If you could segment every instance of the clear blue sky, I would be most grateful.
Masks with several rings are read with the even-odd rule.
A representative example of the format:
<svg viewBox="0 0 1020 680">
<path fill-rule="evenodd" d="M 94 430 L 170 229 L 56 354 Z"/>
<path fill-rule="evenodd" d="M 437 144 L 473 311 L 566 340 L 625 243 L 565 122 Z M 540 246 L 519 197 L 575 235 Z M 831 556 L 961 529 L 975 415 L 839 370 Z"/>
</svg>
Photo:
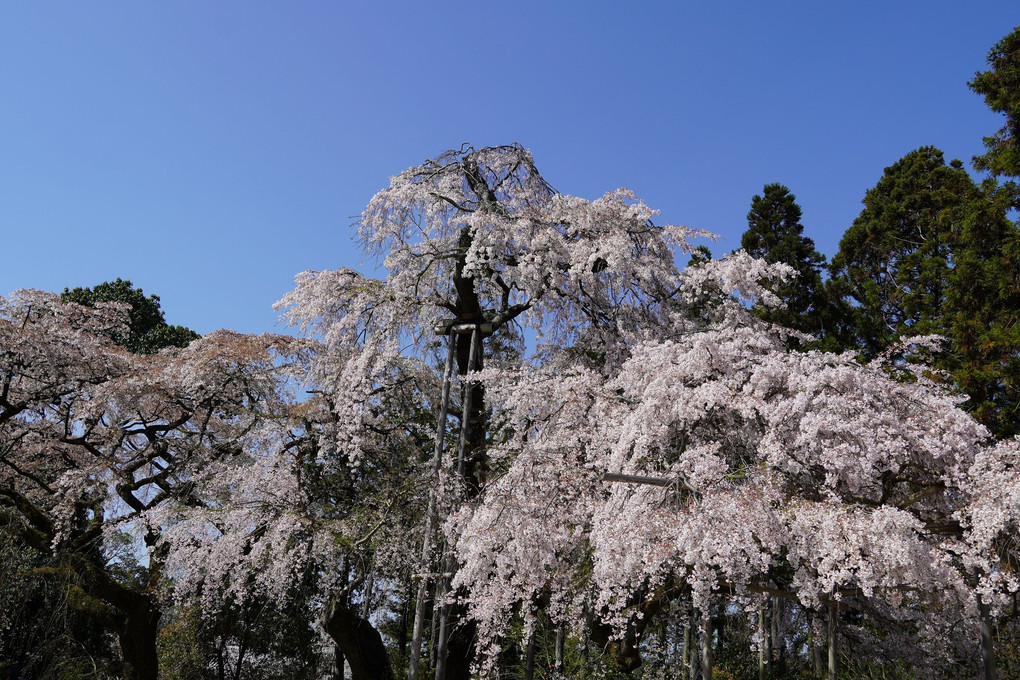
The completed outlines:
<svg viewBox="0 0 1020 680">
<path fill-rule="evenodd" d="M 738 247 L 751 197 L 768 182 L 782 181 L 799 197 L 808 236 L 830 257 L 884 168 L 917 146 L 930 144 L 966 161 L 981 150 L 981 139 L 1003 124 L 966 85 L 994 43 L 1020 23 L 1020 5 L 1013 1 L 699 2 L 438 2 L 242 1 L 96 2 L 5 2 L 0 15 L 0 294 L 25 286 L 55 291 L 122 277 L 161 297 L 168 320 L 206 332 L 222 326 L 248 332 L 273 330 L 277 318 L 270 305 L 289 290 L 294 274 L 305 269 L 369 266 L 353 248 L 351 222 L 389 176 L 467 140 L 477 147 L 518 141 L 531 150 L 545 177 L 561 192 L 592 198 L 626 185 L 670 221 L 708 229 L 722 236 L 716 254 Z"/>
</svg>

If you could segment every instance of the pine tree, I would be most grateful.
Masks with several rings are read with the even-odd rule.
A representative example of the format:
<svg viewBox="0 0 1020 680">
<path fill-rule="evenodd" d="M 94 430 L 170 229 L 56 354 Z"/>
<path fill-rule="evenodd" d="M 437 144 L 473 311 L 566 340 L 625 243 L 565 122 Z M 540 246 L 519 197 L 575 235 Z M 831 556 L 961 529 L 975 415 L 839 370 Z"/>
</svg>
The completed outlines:
<svg viewBox="0 0 1020 680">
<path fill-rule="evenodd" d="M 994 46 L 986 57 L 991 70 L 976 73 L 974 79 L 968 83 L 973 91 L 984 96 L 986 102 L 991 110 L 1006 115 L 1006 124 L 993 135 L 983 139 L 988 152 L 974 158 L 975 167 L 997 176 L 1020 177 L 1020 27 L 1017 27 Z"/>
<path fill-rule="evenodd" d="M 160 299 L 156 294 L 146 297 L 142 289 L 134 286 L 131 281 L 118 278 L 114 281 L 101 283 L 93 288 L 77 287 L 73 289 L 65 288 L 61 296 L 62 302 L 71 302 L 91 307 L 100 302 L 120 302 L 130 305 L 128 332 L 125 336 L 113 338 L 116 343 L 135 353 L 144 354 L 153 354 L 166 347 L 185 347 L 192 341 L 200 337 L 197 333 L 183 326 L 167 324 L 160 306 Z"/>
<path fill-rule="evenodd" d="M 934 147 L 921 147 L 887 168 L 881 180 L 864 197 L 864 209 L 844 236 L 832 263 L 833 287 L 850 302 L 851 342 L 868 358 L 876 356 L 907 336 L 937 334 L 946 337 L 950 343 L 935 365 L 949 373 L 957 388 L 971 397 L 966 407 L 998 435 L 1011 435 L 1020 429 L 1017 388 L 1020 369 L 1016 354 L 1020 347 L 1020 301 L 1017 275 L 1020 258 L 1017 229 L 1007 218 L 1008 195 L 996 191 L 993 182 L 977 186 L 957 160 L 947 166 L 942 152 Z"/>
<path fill-rule="evenodd" d="M 796 277 L 789 281 L 775 284 L 770 287 L 785 303 L 785 307 L 778 309 L 755 309 L 756 314 L 767 321 L 812 335 L 821 342 L 826 333 L 826 298 L 821 273 L 825 265 L 825 257 L 816 250 L 813 241 L 803 235 L 802 211 L 794 196 L 785 185 L 774 183 L 765 186 L 762 194 L 753 197 L 747 218 L 748 228 L 741 240 L 741 247 L 750 254 L 771 263 L 784 263 L 795 269 Z"/>
</svg>

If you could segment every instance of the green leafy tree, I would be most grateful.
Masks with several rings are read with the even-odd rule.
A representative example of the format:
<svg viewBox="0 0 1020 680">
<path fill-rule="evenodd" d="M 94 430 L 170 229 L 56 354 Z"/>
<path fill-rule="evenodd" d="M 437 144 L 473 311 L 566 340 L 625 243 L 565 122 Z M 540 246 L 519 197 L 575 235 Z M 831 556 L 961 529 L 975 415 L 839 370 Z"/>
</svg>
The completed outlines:
<svg viewBox="0 0 1020 680">
<path fill-rule="evenodd" d="M 765 185 L 762 194 L 753 197 L 747 218 L 748 228 L 741 239 L 741 247 L 750 254 L 771 263 L 782 263 L 791 266 L 797 275 L 791 280 L 774 284 L 769 288 L 785 302 L 785 307 L 778 309 L 755 308 L 755 313 L 764 320 L 814 336 L 816 341 L 812 346 L 823 345 L 827 350 L 835 341 L 832 331 L 835 324 L 822 275 L 826 258 L 817 251 L 812 239 L 804 236 L 801 221 L 802 211 L 788 187 L 778 183 Z"/>
<path fill-rule="evenodd" d="M 130 281 L 119 278 L 111 282 L 104 282 L 92 288 L 77 287 L 73 289 L 66 288 L 61 295 L 62 302 L 72 302 L 90 307 L 100 302 L 118 302 L 130 305 L 128 331 L 126 335 L 113 338 L 115 342 L 138 354 L 152 354 L 166 347 L 184 347 L 200 336 L 195 332 L 183 326 L 167 324 L 160 306 L 160 298 L 154 294 L 146 297 L 141 288 L 136 288 Z"/>
<path fill-rule="evenodd" d="M 893 347 L 902 337 L 935 334 L 948 338 L 948 347 L 936 360 L 936 366 L 948 372 L 958 389 L 969 396 L 968 408 L 998 435 L 1006 436 L 1020 431 L 1017 387 L 1020 376 L 1020 287 L 1017 282 L 1020 257 L 1017 228 L 1007 217 L 1009 195 L 998 191 L 992 181 L 978 186 L 956 160 L 947 165 L 940 149 L 922 146 L 886 169 L 879 183 L 864 196 L 864 209 L 845 234 L 831 265 L 833 288 L 850 301 L 851 344 L 861 350 L 865 357 L 873 357 Z"/>
<path fill-rule="evenodd" d="M 1017 27 L 994 46 L 986 57 L 991 70 L 977 73 L 969 85 L 973 91 L 983 96 L 990 109 L 1007 117 L 1005 125 L 993 135 L 983 139 L 987 150 L 985 154 L 974 158 L 975 168 L 989 171 L 993 175 L 1019 177 L 1020 173 L 1020 27 Z"/>
</svg>

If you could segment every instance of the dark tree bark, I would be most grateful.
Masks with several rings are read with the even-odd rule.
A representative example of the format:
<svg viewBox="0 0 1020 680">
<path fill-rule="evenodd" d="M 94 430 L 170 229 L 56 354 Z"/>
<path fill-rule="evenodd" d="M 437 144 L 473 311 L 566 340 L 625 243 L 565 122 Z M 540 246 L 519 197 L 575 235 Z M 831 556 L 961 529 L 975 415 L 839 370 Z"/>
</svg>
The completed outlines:
<svg viewBox="0 0 1020 680">
<path fill-rule="evenodd" d="M 388 654 L 378 631 L 366 620 L 360 617 L 347 603 L 334 599 L 329 603 L 324 623 L 325 630 L 333 640 L 351 668 L 352 680 L 395 680 Z"/>
<path fill-rule="evenodd" d="M 141 603 L 137 610 L 128 613 L 124 620 L 123 628 L 118 633 L 124 664 L 124 680 L 158 680 L 158 657 L 156 645 L 159 621 L 161 617 L 161 612 L 147 603 Z"/>
</svg>

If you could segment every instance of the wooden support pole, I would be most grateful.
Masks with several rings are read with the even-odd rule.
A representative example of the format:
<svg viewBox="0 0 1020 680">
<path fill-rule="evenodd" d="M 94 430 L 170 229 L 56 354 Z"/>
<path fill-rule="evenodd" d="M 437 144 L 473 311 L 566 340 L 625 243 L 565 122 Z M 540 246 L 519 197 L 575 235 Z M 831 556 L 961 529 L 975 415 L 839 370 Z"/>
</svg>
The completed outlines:
<svg viewBox="0 0 1020 680">
<path fill-rule="evenodd" d="M 493 334 L 498 327 L 497 325 L 489 322 L 473 323 L 466 323 L 455 320 L 449 320 L 438 323 L 434 328 L 435 335 L 458 335 L 471 333 L 477 331 L 481 333 L 483 337 Z"/>
<path fill-rule="evenodd" d="M 980 646 L 982 658 L 982 671 L 981 676 L 982 680 L 996 680 L 997 673 L 994 652 L 994 643 L 991 617 L 988 605 L 978 595 L 978 609 L 980 617 Z"/>
<path fill-rule="evenodd" d="M 447 342 L 448 348 L 444 371 L 440 410 L 437 427 L 432 465 L 432 478 L 433 486 L 429 492 L 429 502 L 427 512 L 425 533 L 422 544 L 421 563 L 421 571 L 423 575 L 419 582 L 416 597 L 415 615 L 409 664 L 408 680 L 420 680 L 420 661 L 428 585 L 428 578 L 424 575 L 431 571 L 429 564 L 431 560 L 432 544 L 432 537 L 437 520 L 437 491 L 436 487 L 442 463 L 442 453 L 444 447 L 452 368 L 455 354 L 455 336 L 450 335 Z"/>
<path fill-rule="evenodd" d="M 702 614 L 701 664 L 701 670 L 702 680 L 712 680 L 714 663 L 713 644 L 713 638 L 714 634 L 711 613 L 711 607 L 706 604 L 706 609 Z"/>
<path fill-rule="evenodd" d="M 830 605 L 828 612 L 827 636 L 828 640 L 828 680 L 836 680 L 838 669 L 838 640 L 837 633 L 838 611 L 838 601 L 834 601 Z"/>
<path fill-rule="evenodd" d="M 467 380 L 465 374 L 462 390 L 462 413 L 457 462 L 457 487 L 462 493 L 466 470 L 466 450 L 470 427 L 470 419 L 474 390 L 474 385 Z M 450 606 L 448 602 L 444 602 L 441 607 L 439 619 L 439 634 L 436 646 L 435 680 L 445 680 L 446 665 L 449 642 L 449 620 Z M 471 331 L 469 354 L 467 369 L 468 374 L 476 368 L 480 353 L 481 334 L 479 325 L 475 324 Z M 451 574 L 455 567 L 455 559 L 448 545 L 444 560 L 444 571 Z M 439 592 L 445 597 L 449 582 L 449 578 L 445 576 L 441 578 Z M 448 336 L 453 339 L 453 332 Z"/>
<path fill-rule="evenodd" d="M 768 631 L 765 611 L 768 604 L 767 598 L 759 605 L 758 612 L 758 674 L 759 680 L 765 680 L 766 671 L 768 662 Z"/>
<path fill-rule="evenodd" d="M 466 472 L 466 465 L 465 454 L 470 428 L 471 411 L 475 386 L 465 379 L 463 387 L 461 428 L 458 449 L 458 463 L 457 472 L 458 482 L 463 482 Z M 478 360 L 479 346 L 481 340 L 479 330 L 475 328 L 471 335 L 468 365 L 468 372 L 474 371 Z"/>
<path fill-rule="evenodd" d="M 556 628 L 555 646 L 554 669 L 554 673 L 562 674 L 564 670 L 564 654 L 565 632 L 565 628 L 562 624 Z"/>
</svg>

